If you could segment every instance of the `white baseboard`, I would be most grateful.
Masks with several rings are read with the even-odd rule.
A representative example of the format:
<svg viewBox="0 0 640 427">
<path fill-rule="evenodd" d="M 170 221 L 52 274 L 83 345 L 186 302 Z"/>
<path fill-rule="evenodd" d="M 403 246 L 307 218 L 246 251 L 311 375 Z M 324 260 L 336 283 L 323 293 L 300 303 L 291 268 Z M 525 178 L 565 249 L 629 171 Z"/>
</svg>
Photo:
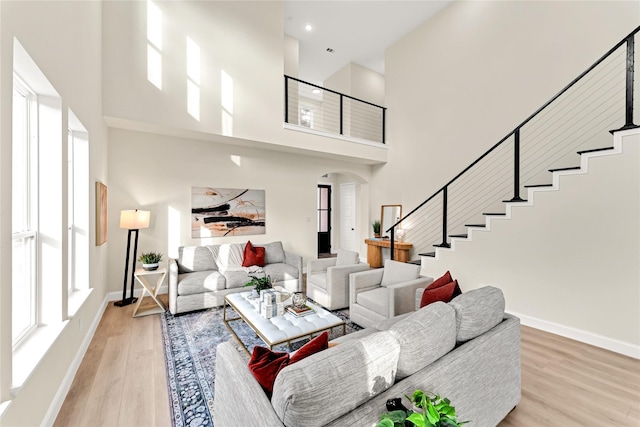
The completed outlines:
<svg viewBox="0 0 640 427">
<path fill-rule="evenodd" d="M 640 359 L 640 346 L 617 340 L 589 332 L 577 329 L 513 312 L 509 313 L 520 318 L 521 324 L 527 326 L 572 339 L 637 359 Z"/>
<path fill-rule="evenodd" d="M 52 426 L 62 406 L 74 379 L 103 315 L 109 301 L 105 297 L 100 308 L 97 312 L 71 364 L 68 369 L 46 414 L 41 425 L 44 426 Z"/>
<path fill-rule="evenodd" d="M 105 301 L 109 302 L 112 301 L 118 301 L 122 299 L 122 294 L 121 290 L 116 292 L 112 292 L 108 293 L 105 297 Z M 160 287 L 158 294 L 164 294 L 168 293 L 168 285 L 164 285 Z M 137 287 L 134 291 L 134 297 L 140 297 L 143 291 L 141 287 Z M 129 290 L 127 290 L 127 294 L 129 294 Z M 105 306 L 106 309 L 106 303 Z"/>
</svg>

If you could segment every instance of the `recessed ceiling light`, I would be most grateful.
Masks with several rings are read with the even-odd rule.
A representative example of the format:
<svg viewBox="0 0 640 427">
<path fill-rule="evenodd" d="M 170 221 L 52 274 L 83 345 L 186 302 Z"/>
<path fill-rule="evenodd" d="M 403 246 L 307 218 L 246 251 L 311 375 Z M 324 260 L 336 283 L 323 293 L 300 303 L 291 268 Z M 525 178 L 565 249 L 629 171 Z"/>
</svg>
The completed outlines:
<svg viewBox="0 0 640 427">
<path fill-rule="evenodd" d="M 313 30 L 313 26 L 310 24 L 306 24 L 305 26 L 305 30 L 309 32 Z"/>
<path fill-rule="evenodd" d="M 316 89 L 318 88 L 312 90 L 313 95 L 314 94 L 318 94 L 320 93 L 320 89 Z"/>
</svg>

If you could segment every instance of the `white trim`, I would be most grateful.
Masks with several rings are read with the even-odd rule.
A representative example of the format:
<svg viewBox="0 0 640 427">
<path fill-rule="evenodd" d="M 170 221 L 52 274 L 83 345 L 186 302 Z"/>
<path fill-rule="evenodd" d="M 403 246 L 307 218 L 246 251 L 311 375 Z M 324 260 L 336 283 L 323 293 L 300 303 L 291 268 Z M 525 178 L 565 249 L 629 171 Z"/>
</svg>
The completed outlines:
<svg viewBox="0 0 640 427">
<path fill-rule="evenodd" d="M 118 301 L 122 299 L 122 291 L 117 291 L 115 292 L 109 292 L 105 297 L 105 301 Z M 158 295 L 167 294 L 168 292 L 168 285 L 162 285 L 158 291 Z M 134 297 L 140 297 L 144 289 L 138 286 L 134 291 Z M 127 296 L 129 293 L 129 289 L 127 289 Z"/>
<path fill-rule="evenodd" d="M 91 342 L 106 309 L 108 302 L 106 296 L 100 308 L 97 312 L 72 362 L 69 366 L 65 375 L 43 419 L 42 426 L 52 426 L 62 406 L 82 361 Z"/>
<path fill-rule="evenodd" d="M 283 124 L 283 128 L 286 129 L 300 132 L 307 133 L 330 138 L 352 142 L 375 147 L 380 148 L 388 148 L 387 145 L 381 142 L 375 142 L 363 139 L 341 135 L 339 134 L 313 129 L 304 126 L 294 125 L 285 122 Z"/>
<path fill-rule="evenodd" d="M 640 346 L 617 340 L 607 337 L 589 332 L 558 324 L 529 316 L 513 312 L 508 313 L 520 318 L 521 324 L 527 326 L 544 331 L 575 340 L 598 347 L 631 357 L 636 359 L 640 359 Z"/>
</svg>

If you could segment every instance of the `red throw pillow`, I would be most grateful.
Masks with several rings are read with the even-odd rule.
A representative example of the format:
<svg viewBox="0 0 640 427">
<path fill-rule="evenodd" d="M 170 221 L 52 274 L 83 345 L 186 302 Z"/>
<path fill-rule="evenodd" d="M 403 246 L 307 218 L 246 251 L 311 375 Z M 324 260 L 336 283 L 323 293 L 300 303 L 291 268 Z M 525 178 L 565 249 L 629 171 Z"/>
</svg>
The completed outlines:
<svg viewBox="0 0 640 427">
<path fill-rule="evenodd" d="M 288 365 L 289 361 L 289 354 L 285 352 L 275 352 L 267 348 L 259 346 L 255 346 L 252 353 L 248 366 L 253 375 L 269 396 L 273 393 L 273 385 L 276 377 L 280 370 Z"/>
<path fill-rule="evenodd" d="M 424 291 L 429 290 L 441 287 L 453 281 L 449 270 L 444 275 L 437 279 L 428 286 Z M 426 292 L 423 292 L 422 299 L 421 298 L 420 308 L 424 307 L 427 303 L 425 297 Z"/>
<path fill-rule="evenodd" d="M 444 285 L 431 289 L 427 288 L 423 293 L 421 301 L 421 308 L 434 302 L 440 301 L 448 303 L 457 296 L 461 294 L 461 291 L 458 284 L 457 280 Z"/>
<path fill-rule="evenodd" d="M 249 240 L 245 247 L 243 261 L 242 266 L 247 267 L 256 265 L 264 268 L 265 262 L 265 248 L 263 247 L 253 246 Z"/>
<path fill-rule="evenodd" d="M 328 331 L 321 334 L 304 345 L 291 356 L 287 353 L 281 352 L 275 352 L 267 348 L 258 346 L 254 347 L 248 366 L 250 370 L 258 382 L 270 397 L 273 392 L 273 387 L 276 377 L 281 370 L 285 367 L 301 360 L 328 347 Z"/>
<path fill-rule="evenodd" d="M 297 362 L 313 354 L 328 348 L 328 333 L 326 331 L 311 340 L 293 354 L 290 359 L 290 364 Z"/>
</svg>

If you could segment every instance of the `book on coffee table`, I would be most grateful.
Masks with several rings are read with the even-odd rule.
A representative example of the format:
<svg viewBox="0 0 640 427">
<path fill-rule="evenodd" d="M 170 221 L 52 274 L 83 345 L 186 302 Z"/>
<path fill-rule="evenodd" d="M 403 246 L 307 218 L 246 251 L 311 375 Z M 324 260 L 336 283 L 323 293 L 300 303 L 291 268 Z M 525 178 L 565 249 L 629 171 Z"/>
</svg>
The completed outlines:
<svg viewBox="0 0 640 427">
<path fill-rule="evenodd" d="M 312 308 L 308 306 L 301 307 L 296 307 L 292 305 L 288 305 L 285 310 L 296 317 L 299 317 L 315 313 L 315 312 Z"/>
</svg>

